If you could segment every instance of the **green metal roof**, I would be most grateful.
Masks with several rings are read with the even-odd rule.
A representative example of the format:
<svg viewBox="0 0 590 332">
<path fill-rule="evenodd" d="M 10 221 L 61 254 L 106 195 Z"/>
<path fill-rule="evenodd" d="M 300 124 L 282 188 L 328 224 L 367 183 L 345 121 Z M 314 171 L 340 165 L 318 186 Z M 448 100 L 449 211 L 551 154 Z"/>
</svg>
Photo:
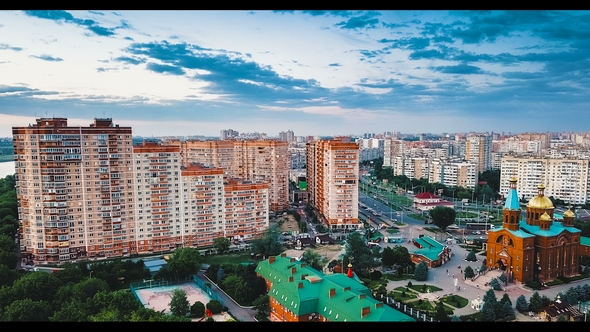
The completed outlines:
<svg viewBox="0 0 590 332">
<path fill-rule="evenodd" d="M 386 305 L 381 306 L 381 302 L 374 299 L 369 289 L 361 284 L 357 278 L 348 278 L 346 274 L 340 273 L 326 275 L 312 268 L 302 267 L 300 262 L 294 262 L 288 257 L 276 257 L 274 263 L 270 264 L 268 260 L 258 263 L 257 272 L 267 279 L 267 275 L 281 282 L 274 281 L 268 295 L 280 303 L 286 308 L 298 316 L 305 315 L 317 312 L 331 321 L 350 322 L 360 321 L 377 322 L 388 322 L 415 321 L 415 319 Z M 294 277 L 294 282 L 289 282 L 289 275 L 283 271 L 291 272 L 292 264 L 296 265 L 296 274 L 300 277 Z M 370 314 L 361 318 L 362 308 L 370 307 Z M 304 274 L 309 274 L 302 280 L 300 276 Z M 330 297 L 331 289 L 335 291 L 334 295 Z"/>
<path fill-rule="evenodd" d="M 536 236 L 532 234 L 531 234 L 519 229 L 520 230 L 513 231 L 515 230 L 510 230 L 503 227 L 499 227 L 501 228 L 490 229 L 489 232 L 496 232 L 501 230 L 505 230 L 512 234 L 514 236 L 518 238 L 528 238 Z"/>
<path fill-rule="evenodd" d="M 560 222 L 553 222 L 549 229 L 550 230 L 541 230 L 539 226 L 534 226 L 527 224 L 524 220 L 520 222 L 520 228 L 525 231 L 534 235 L 542 236 L 547 237 L 556 236 L 564 232 L 575 233 L 580 233 L 581 231 L 574 227 L 569 227 L 565 226 Z"/>
<path fill-rule="evenodd" d="M 586 237 L 582 236 L 581 235 L 580 240 L 581 245 L 588 246 L 590 246 L 590 237 Z"/>
<path fill-rule="evenodd" d="M 420 244 L 422 248 L 417 249 L 412 252 L 414 254 L 418 254 L 426 257 L 430 260 L 436 260 L 439 258 L 439 254 L 443 251 L 444 245 L 427 236 L 419 238 L 415 238 L 414 241 Z"/>
</svg>

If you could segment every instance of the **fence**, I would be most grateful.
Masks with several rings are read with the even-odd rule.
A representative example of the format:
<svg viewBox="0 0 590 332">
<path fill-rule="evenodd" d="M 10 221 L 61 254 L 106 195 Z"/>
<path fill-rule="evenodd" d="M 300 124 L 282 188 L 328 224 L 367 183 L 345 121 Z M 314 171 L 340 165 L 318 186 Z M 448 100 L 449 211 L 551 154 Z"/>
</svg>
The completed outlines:
<svg viewBox="0 0 590 332">
<path fill-rule="evenodd" d="M 386 303 L 390 306 L 411 316 L 411 317 L 415 317 L 418 321 L 431 322 L 439 322 L 436 320 L 432 317 L 425 314 L 427 313 L 412 308 L 401 302 L 396 302 L 392 297 L 386 297 Z"/>
<path fill-rule="evenodd" d="M 193 280 L 196 285 L 200 288 L 212 299 L 217 300 L 224 306 L 225 306 L 224 302 L 217 294 L 212 291 L 210 287 L 209 287 L 200 279 L 195 275 L 193 275 Z"/>
<path fill-rule="evenodd" d="M 136 293 L 136 289 L 137 290 L 148 288 L 159 287 L 180 284 L 187 283 L 193 281 L 190 276 L 182 279 L 168 280 L 144 280 L 140 282 L 130 283 L 130 289 L 136 300 L 141 303 L 141 299 L 139 297 Z M 198 287 L 202 288 L 201 286 Z"/>
</svg>

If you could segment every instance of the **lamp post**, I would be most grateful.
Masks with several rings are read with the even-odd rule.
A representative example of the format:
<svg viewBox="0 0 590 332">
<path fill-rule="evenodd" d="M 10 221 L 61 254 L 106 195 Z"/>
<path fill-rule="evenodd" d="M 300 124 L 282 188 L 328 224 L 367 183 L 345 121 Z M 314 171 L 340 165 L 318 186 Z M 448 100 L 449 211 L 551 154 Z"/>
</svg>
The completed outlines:
<svg viewBox="0 0 590 332">
<path fill-rule="evenodd" d="M 90 271 L 90 275 L 89 278 L 92 278 L 92 275 L 93 271 Z"/>
</svg>

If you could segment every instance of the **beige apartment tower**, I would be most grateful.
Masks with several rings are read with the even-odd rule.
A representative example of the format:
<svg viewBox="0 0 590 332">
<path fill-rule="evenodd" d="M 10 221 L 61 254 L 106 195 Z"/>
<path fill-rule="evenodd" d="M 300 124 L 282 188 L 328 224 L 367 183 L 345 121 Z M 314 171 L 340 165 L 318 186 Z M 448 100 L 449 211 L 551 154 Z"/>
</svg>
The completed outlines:
<svg viewBox="0 0 590 332">
<path fill-rule="evenodd" d="M 20 248 L 24 258 L 33 263 L 56 263 L 83 258 L 117 257 L 135 253 L 135 232 L 133 184 L 132 131 L 130 127 L 121 127 L 113 124 L 112 119 L 95 119 L 88 127 L 68 126 L 67 118 L 38 118 L 35 123 L 26 127 L 13 127 L 13 140 L 15 155 L 15 168 L 17 179 L 17 195 L 19 202 L 19 219 L 22 223 L 21 231 L 23 236 Z"/>
<path fill-rule="evenodd" d="M 359 146 L 355 143 L 346 143 L 335 140 L 319 140 L 307 144 L 307 171 L 308 189 L 311 202 L 319 212 L 322 220 L 331 229 L 337 229 L 358 228 L 362 226 L 358 219 L 358 189 L 359 167 Z"/>
</svg>

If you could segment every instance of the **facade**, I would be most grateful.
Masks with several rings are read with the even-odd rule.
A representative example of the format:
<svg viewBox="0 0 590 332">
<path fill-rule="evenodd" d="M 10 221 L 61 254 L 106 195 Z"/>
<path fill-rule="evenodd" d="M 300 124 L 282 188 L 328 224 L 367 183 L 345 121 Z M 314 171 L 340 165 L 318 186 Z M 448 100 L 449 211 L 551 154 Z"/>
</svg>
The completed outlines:
<svg viewBox="0 0 590 332">
<path fill-rule="evenodd" d="M 183 165 L 198 163 L 222 168 L 228 176 L 250 180 L 267 182 L 269 189 L 269 207 L 273 212 L 287 209 L 289 205 L 288 180 L 288 175 L 290 164 L 290 156 L 288 150 L 288 142 L 273 140 L 228 140 L 226 141 L 171 141 L 167 144 L 180 146 L 183 159 Z"/>
<path fill-rule="evenodd" d="M 465 159 L 472 162 L 476 163 L 478 168 L 477 169 L 480 173 L 491 169 L 492 136 L 485 134 L 472 134 L 467 136 L 466 144 Z"/>
<path fill-rule="evenodd" d="M 439 197 L 429 192 L 426 192 L 415 195 L 413 201 L 413 208 L 422 211 L 430 210 L 434 208 L 439 206 L 444 207 L 454 208 L 453 203 L 449 201 L 443 200 Z"/>
<path fill-rule="evenodd" d="M 211 247 L 215 238 L 225 236 L 235 241 L 250 240 L 268 227 L 269 191 L 267 182 L 238 180 L 226 175 L 223 168 L 182 163 L 182 147 L 178 145 L 162 145 L 147 141 L 133 147 L 131 128 L 114 125 L 111 119 L 95 119 L 89 127 L 69 126 L 66 118 L 40 118 L 35 125 L 13 128 L 13 141 L 15 149 L 15 168 L 22 237 L 21 251 L 23 258 L 35 264 L 57 264 L 69 261 L 110 258 L 169 251 L 182 247 Z"/>
<path fill-rule="evenodd" d="M 41 118 L 27 127 L 12 127 L 19 206 L 19 219 L 22 223 L 23 241 L 20 248 L 24 258 L 37 263 L 57 263 L 82 258 L 116 257 L 135 252 L 135 228 L 133 179 L 132 132 L 130 127 L 120 127 L 112 123 L 112 119 L 96 119 L 88 127 L 68 126 L 67 118 Z"/>
<path fill-rule="evenodd" d="M 502 159 L 500 195 L 506 195 L 509 190 L 509 179 L 513 177 L 520 179 L 517 190 L 526 199 L 531 199 L 536 195 L 538 183 L 542 181 L 546 184 L 546 195 L 562 200 L 570 204 L 585 204 L 590 196 L 590 175 L 589 171 L 590 160 L 586 159 L 572 158 L 553 158 L 510 156 L 504 156 Z"/>
<path fill-rule="evenodd" d="M 231 179 L 224 184 L 225 214 L 225 223 L 224 236 L 229 237 L 235 242 L 239 241 L 250 240 L 264 232 L 269 226 L 269 191 L 267 183 L 247 180 Z"/>
<path fill-rule="evenodd" d="M 322 219 L 330 229 L 360 228 L 362 224 L 358 221 L 358 190 L 359 168 L 359 149 L 356 143 L 346 143 L 334 140 L 321 140 L 307 143 L 307 182 L 310 201 L 318 211 Z"/>
<path fill-rule="evenodd" d="M 270 320 L 282 322 L 415 322 L 415 319 L 386 305 L 372 297 L 370 290 L 361 283 L 352 272 L 348 274 L 338 273 L 326 275 L 293 258 L 282 256 L 272 256 L 258 264 L 256 274 L 265 279 L 270 300 Z"/>
<path fill-rule="evenodd" d="M 580 239 L 581 231 L 573 227 L 574 214 L 570 209 L 564 213 L 562 222 L 554 221 L 553 212 L 554 208 L 552 203 L 544 194 L 544 186 L 539 184 L 537 196 L 530 200 L 526 207 L 525 220 L 521 220 L 521 212 L 517 187 L 517 179 L 513 177 L 510 181 L 510 190 L 507 194 L 503 218 L 503 227 L 489 230 L 487 246 L 487 259 L 486 263 L 489 269 L 495 267 L 505 271 L 509 280 L 525 282 L 537 279 L 542 282 L 547 282 L 562 276 L 573 276 L 578 274 L 580 251 L 581 244 Z"/>
<path fill-rule="evenodd" d="M 478 179 L 477 165 L 475 163 L 463 161 L 453 161 L 438 159 L 430 162 L 428 179 L 430 183 L 440 183 L 446 186 L 454 187 L 461 186 L 461 187 L 473 189 L 477 183 Z"/>
</svg>

